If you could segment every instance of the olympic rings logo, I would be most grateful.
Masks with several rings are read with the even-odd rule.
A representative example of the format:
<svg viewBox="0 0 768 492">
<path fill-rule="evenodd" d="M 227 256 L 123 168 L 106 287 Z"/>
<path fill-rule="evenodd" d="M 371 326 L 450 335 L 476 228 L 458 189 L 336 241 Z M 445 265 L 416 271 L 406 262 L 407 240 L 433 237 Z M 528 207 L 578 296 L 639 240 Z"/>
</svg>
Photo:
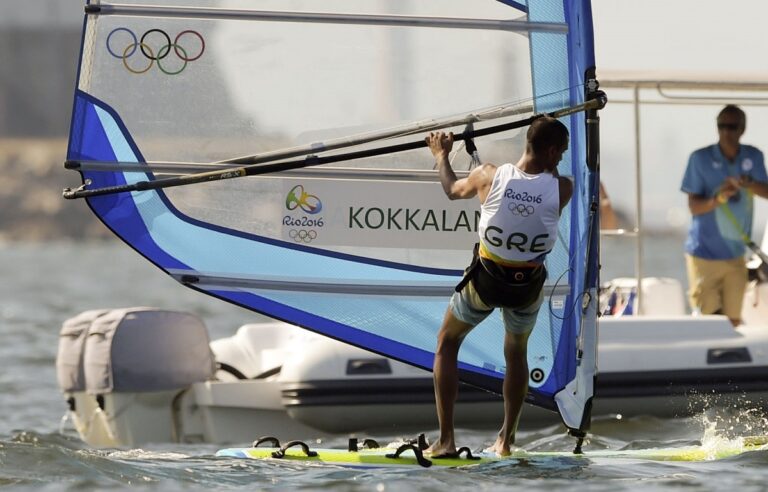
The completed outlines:
<svg viewBox="0 0 768 492">
<path fill-rule="evenodd" d="M 518 215 L 523 217 L 527 217 L 531 215 L 535 212 L 535 208 L 532 206 L 519 203 L 510 203 L 508 207 L 510 211 L 511 211 L 513 215 Z"/>
<path fill-rule="evenodd" d="M 168 75 L 176 75 L 180 73 L 186 68 L 188 63 L 198 60 L 205 51 L 205 40 L 199 32 L 192 30 L 184 30 L 177 34 L 172 43 L 170 36 L 163 29 L 149 29 L 140 38 L 130 29 L 123 27 L 119 27 L 112 30 L 107 37 L 106 46 L 108 53 L 113 57 L 121 60 L 125 68 L 133 74 L 142 74 L 148 72 L 156 62 L 159 70 Z M 123 49 L 121 45 L 115 46 L 120 41 L 112 38 L 118 33 L 127 33 L 131 39 Z M 198 38 L 199 47 L 193 48 L 184 48 L 181 43 L 182 37 L 189 44 L 190 38 Z M 146 66 L 135 62 L 136 58 L 129 61 L 136 54 L 141 54 L 146 61 Z M 180 62 L 178 68 L 168 61 L 172 52 Z"/>
<path fill-rule="evenodd" d="M 317 232 L 314 230 L 307 230 L 299 229 L 301 230 L 291 229 L 288 236 L 296 242 L 301 243 L 299 242 L 309 243 L 317 237 Z"/>
<path fill-rule="evenodd" d="M 286 208 L 289 210 L 295 210 L 296 208 L 300 208 L 305 212 L 312 215 L 320 213 L 322 209 L 322 203 L 318 197 L 310 194 L 305 191 L 302 185 L 297 185 L 289 191 L 286 197 Z"/>
</svg>

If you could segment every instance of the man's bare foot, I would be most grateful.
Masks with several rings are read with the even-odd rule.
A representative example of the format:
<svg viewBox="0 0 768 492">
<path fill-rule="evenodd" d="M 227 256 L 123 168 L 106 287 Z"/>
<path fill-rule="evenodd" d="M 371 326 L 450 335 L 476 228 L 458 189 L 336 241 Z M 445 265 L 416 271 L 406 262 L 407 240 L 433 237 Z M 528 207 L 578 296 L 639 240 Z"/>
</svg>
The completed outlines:
<svg viewBox="0 0 768 492">
<path fill-rule="evenodd" d="M 428 448 L 424 452 L 425 455 L 431 456 L 456 455 L 456 447 L 454 442 L 448 442 L 444 443 L 439 440 L 434 443 Z"/>
<path fill-rule="evenodd" d="M 511 453 L 511 443 L 504 441 L 501 436 L 499 436 L 493 446 L 492 446 L 487 450 L 494 453 L 500 456 L 509 456 Z"/>
</svg>

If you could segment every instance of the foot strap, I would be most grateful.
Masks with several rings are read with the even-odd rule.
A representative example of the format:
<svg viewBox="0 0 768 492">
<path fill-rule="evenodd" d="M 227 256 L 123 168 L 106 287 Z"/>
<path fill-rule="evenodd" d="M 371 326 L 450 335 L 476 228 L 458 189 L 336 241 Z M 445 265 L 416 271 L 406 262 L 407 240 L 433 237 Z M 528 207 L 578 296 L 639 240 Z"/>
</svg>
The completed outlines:
<svg viewBox="0 0 768 492">
<path fill-rule="evenodd" d="M 462 447 L 457 450 L 457 457 L 461 457 L 462 453 L 466 454 L 465 458 L 469 460 L 479 460 L 482 458 L 477 456 L 472 455 L 470 448 L 465 446 L 466 447 Z"/>
<path fill-rule="evenodd" d="M 407 450 L 411 450 L 416 457 L 418 464 L 423 467 L 428 467 L 432 466 L 432 462 L 424 457 L 422 450 L 416 445 L 412 444 L 402 444 L 393 454 L 385 454 L 386 458 L 395 459 L 399 458 L 402 453 Z"/>
<path fill-rule="evenodd" d="M 310 450 L 308 445 L 302 441 L 294 440 L 290 441 L 284 445 L 278 450 L 272 453 L 272 458 L 281 458 L 285 457 L 285 452 L 290 448 L 294 446 L 300 446 L 307 457 L 317 457 L 317 452 Z"/>
</svg>

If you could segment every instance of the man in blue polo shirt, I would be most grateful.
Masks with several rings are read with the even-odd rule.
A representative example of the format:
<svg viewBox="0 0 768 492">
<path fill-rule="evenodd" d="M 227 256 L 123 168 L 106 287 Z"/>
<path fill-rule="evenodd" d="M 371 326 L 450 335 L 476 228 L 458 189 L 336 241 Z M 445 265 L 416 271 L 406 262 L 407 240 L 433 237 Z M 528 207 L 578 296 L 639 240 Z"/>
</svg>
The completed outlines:
<svg viewBox="0 0 768 492">
<path fill-rule="evenodd" d="M 694 311 L 703 314 L 725 314 L 735 327 L 741 323 L 742 303 L 747 282 L 744 235 L 752 236 L 753 194 L 768 199 L 768 181 L 762 152 L 755 147 L 739 144 L 746 127 L 746 115 L 738 106 L 728 105 L 718 114 L 717 121 L 719 143 L 692 152 L 680 189 L 687 194 L 692 220 L 685 246 L 689 285 L 689 300 Z"/>
</svg>

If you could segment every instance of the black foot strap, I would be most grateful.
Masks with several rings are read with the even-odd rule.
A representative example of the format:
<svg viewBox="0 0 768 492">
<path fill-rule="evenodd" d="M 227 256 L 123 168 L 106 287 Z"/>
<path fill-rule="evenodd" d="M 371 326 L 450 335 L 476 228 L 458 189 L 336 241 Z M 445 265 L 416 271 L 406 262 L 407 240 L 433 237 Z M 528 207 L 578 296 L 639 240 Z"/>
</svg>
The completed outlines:
<svg viewBox="0 0 768 492">
<path fill-rule="evenodd" d="M 368 438 L 363 441 L 362 448 L 373 449 L 380 448 L 380 446 L 376 440 Z"/>
<path fill-rule="evenodd" d="M 425 450 L 429 448 L 429 444 L 424 433 L 420 433 L 417 439 L 417 443 L 419 447 L 421 450 Z"/>
<path fill-rule="evenodd" d="M 380 445 L 373 439 L 367 438 L 363 440 L 361 448 L 366 449 L 373 449 L 380 448 Z M 360 449 L 357 438 L 350 438 L 348 441 L 348 452 L 356 452 Z"/>
<path fill-rule="evenodd" d="M 465 459 L 472 460 L 481 460 L 481 457 L 476 456 L 472 455 L 470 448 L 465 446 L 466 447 L 462 447 L 457 450 L 457 457 L 461 457 L 462 453 L 466 454 L 465 455 Z"/>
<path fill-rule="evenodd" d="M 268 436 L 264 436 L 253 442 L 252 447 L 255 448 L 264 443 L 268 443 L 272 444 L 272 447 L 278 448 L 282 447 L 279 441 L 276 437 Z"/>
<path fill-rule="evenodd" d="M 282 446 L 279 450 L 272 453 L 272 458 L 283 458 L 287 449 L 296 446 L 300 446 L 307 457 L 317 457 L 317 452 L 310 450 L 308 445 L 302 441 L 297 440 L 289 441 L 289 442 Z"/>
<path fill-rule="evenodd" d="M 424 433 L 420 433 L 416 439 L 411 439 L 405 442 L 408 444 L 412 444 L 418 446 L 420 450 L 425 450 L 429 448 L 429 444 Z"/>
<path fill-rule="evenodd" d="M 467 447 L 461 447 L 455 452 L 451 452 L 440 454 L 435 454 L 431 455 L 431 459 L 449 459 L 456 460 L 461 459 L 461 455 L 465 453 L 465 459 L 470 460 L 479 460 L 482 458 L 472 455 L 471 450 Z"/>
<path fill-rule="evenodd" d="M 404 444 L 397 448 L 395 453 L 385 455 L 386 458 L 395 459 L 399 458 L 402 453 L 407 450 L 411 450 L 416 457 L 418 464 L 423 467 L 429 467 L 433 464 L 430 460 L 425 458 L 421 450 L 416 445 L 412 444 Z"/>
</svg>

